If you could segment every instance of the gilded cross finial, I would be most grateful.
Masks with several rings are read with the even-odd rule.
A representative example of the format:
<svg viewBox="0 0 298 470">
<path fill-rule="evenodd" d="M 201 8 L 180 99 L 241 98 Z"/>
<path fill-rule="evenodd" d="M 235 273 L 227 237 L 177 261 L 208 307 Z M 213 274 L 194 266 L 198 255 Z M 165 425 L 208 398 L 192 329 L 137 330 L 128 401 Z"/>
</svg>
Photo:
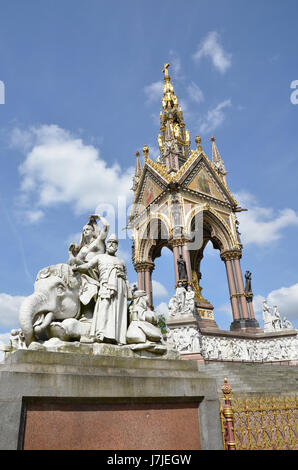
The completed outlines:
<svg viewBox="0 0 298 470">
<path fill-rule="evenodd" d="M 165 78 L 166 80 L 166 77 L 169 77 L 168 68 L 170 65 L 171 64 L 167 63 L 163 65 L 165 66 L 164 67 L 162 71 L 165 75 L 164 79 Z"/>
</svg>

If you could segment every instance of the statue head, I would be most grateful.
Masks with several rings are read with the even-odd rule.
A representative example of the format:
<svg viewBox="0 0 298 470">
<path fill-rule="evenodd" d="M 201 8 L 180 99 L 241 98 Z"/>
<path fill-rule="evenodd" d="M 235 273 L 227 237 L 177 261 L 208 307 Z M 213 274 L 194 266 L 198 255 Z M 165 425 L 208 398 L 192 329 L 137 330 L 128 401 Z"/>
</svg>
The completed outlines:
<svg viewBox="0 0 298 470">
<path fill-rule="evenodd" d="M 118 238 L 117 238 L 116 234 L 111 234 L 107 242 L 107 246 L 106 250 L 108 254 L 113 255 L 117 252 L 118 248 Z"/>
<path fill-rule="evenodd" d="M 81 247 L 85 245 L 85 244 L 89 244 L 92 240 L 96 238 L 95 230 L 94 229 L 93 225 L 89 224 L 86 224 L 83 228 L 79 246 Z"/>
<path fill-rule="evenodd" d="M 133 294 L 133 299 L 136 304 L 141 304 L 139 303 L 146 305 L 147 304 L 149 299 L 148 300 L 147 292 L 143 290 L 135 290 Z"/>
</svg>

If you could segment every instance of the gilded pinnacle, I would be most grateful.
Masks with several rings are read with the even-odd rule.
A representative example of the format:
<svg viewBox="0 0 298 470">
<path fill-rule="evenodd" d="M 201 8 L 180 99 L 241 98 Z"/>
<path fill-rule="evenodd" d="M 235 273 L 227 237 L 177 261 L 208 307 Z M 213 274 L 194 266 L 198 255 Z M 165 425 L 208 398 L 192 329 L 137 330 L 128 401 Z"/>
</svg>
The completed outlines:
<svg viewBox="0 0 298 470">
<path fill-rule="evenodd" d="M 198 136 L 196 136 L 195 141 L 197 145 L 197 149 L 200 150 L 202 150 L 201 142 L 201 138 Z"/>
<path fill-rule="evenodd" d="M 146 144 L 143 148 L 143 153 L 145 158 L 147 158 L 149 154 L 149 148 Z"/>
<path fill-rule="evenodd" d="M 215 142 L 215 137 L 213 135 L 210 140 L 213 142 Z"/>
</svg>

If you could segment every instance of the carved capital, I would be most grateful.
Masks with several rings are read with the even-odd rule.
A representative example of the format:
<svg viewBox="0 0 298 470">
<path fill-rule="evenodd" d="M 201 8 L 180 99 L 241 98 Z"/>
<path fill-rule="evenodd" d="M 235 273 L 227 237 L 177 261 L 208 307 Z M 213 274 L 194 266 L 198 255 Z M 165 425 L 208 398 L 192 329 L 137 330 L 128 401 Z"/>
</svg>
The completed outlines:
<svg viewBox="0 0 298 470">
<path fill-rule="evenodd" d="M 182 238 L 177 239 L 173 239 L 173 238 L 169 240 L 168 243 L 172 248 L 175 247 L 184 245 L 185 242 L 184 241 Z"/>
<path fill-rule="evenodd" d="M 168 240 L 168 243 L 172 248 L 176 246 L 180 246 L 187 245 L 188 242 L 191 241 L 191 237 L 190 237 L 187 235 L 183 234 L 182 236 L 176 238 L 173 237 Z"/>
<path fill-rule="evenodd" d="M 240 249 L 234 249 L 230 250 L 225 250 L 220 253 L 221 259 L 224 261 L 239 259 L 241 259 L 242 255 L 242 250 Z"/>
<path fill-rule="evenodd" d="M 142 262 L 138 262 L 134 264 L 134 269 L 135 267 L 136 272 L 143 272 L 147 271 L 151 272 L 154 270 L 155 266 L 156 265 L 152 262 L 148 261 L 144 262 L 146 261 Z"/>
</svg>

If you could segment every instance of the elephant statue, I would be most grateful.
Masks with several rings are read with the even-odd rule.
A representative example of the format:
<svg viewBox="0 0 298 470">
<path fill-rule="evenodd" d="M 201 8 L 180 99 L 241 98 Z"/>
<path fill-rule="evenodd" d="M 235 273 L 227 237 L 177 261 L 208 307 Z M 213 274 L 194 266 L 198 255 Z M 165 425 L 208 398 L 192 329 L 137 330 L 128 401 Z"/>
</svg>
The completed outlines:
<svg viewBox="0 0 298 470">
<path fill-rule="evenodd" d="M 19 313 L 19 321 L 22 333 L 25 339 L 25 343 L 27 347 L 37 338 L 41 338 L 46 333 L 47 337 L 56 336 L 64 340 L 68 340 L 71 338 L 80 338 L 80 335 L 87 334 L 89 326 L 88 319 L 88 313 L 92 318 L 93 310 L 88 309 L 88 304 L 92 304 L 92 298 L 96 295 L 98 288 L 98 282 L 88 276 L 73 271 L 71 266 L 67 264 L 57 264 L 44 268 L 38 273 L 34 287 L 34 292 L 22 302 Z M 77 322 L 84 315 L 86 322 Z"/>
</svg>

